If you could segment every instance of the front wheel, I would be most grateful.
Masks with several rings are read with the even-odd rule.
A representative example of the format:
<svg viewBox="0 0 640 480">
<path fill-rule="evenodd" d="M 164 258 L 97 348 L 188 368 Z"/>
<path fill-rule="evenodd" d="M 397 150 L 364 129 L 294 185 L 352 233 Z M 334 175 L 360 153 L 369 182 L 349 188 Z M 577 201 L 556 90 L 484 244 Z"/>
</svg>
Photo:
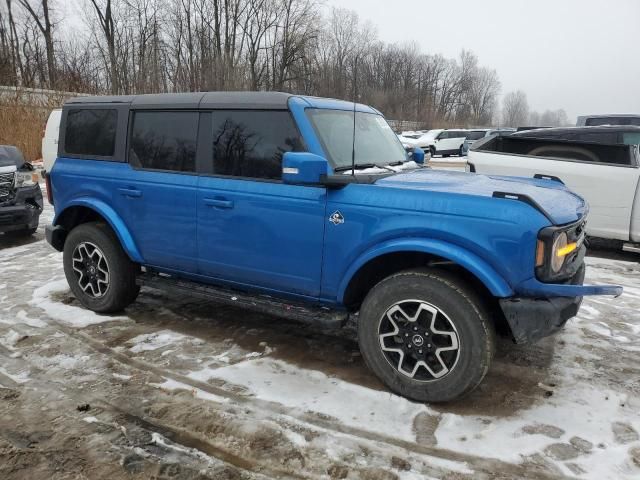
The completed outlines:
<svg viewBox="0 0 640 480">
<path fill-rule="evenodd" d="M 431 157 L 435 157 L 436 153 L 436 148 L 434 146 L 430 146 L 430 149 Z"/>
<path fill-rule="evenodd" d="M 414 400 L 426 402 L 444 402 L 463 396 L 477 387 L 487 373 L 495 346 L 495 334 L 482 303 L 462 281 L 447 272 L 426 269 L 406 271 L 390 276 L 375 286 L 366 297 L 360 310 L 358 328 L 359 345 L 366 363 L 388 388 L 398 394 Z"/>
<path fill-rule="evenodd" d="M 465 146 L 461 145 L 459 151 L 459 155 L 460 157 L 464 156 L 464 147 Z"/>
<path fill-rule="evenodd" d="M 88 309 L 101 313 L 110 313 L 120 311 L 134 301 L 138 294 L 140 288 L 136 283 L 136 277 L 139 267 L 131 261 L 123 250 L 117 237 L 109 226 L 100 222 L 92 222 L 79 225 L 70 232 L 65 241 L 63 256 L 63 264 L 66 278 L 75 297 Z"/>
</svg>

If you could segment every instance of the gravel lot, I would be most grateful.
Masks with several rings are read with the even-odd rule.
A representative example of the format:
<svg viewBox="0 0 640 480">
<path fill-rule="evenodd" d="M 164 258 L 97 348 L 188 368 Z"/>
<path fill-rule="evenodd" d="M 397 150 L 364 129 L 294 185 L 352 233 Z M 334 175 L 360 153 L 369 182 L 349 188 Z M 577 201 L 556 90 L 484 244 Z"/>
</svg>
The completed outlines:
<svg viewBox="0 0 640 480">
<path fill-rule="evenodd" d="M 0 237 L 0 479 L 253 479 L 276 478 L 448 479 L 517 478 L 640 478 L 640 257 L 630 254 L 590 256 L 587 281 L 623 284 L 626 292 L 619 298 L 587 298 L 578 317 L 569 322 L 566 330 L 533 346 L 519 347 L 503 341 L 485 383 L 469 397 L 454 404 L 433 406 L 414 403 L 388 393 L 366 368 L 359 355 L 352 325 L 340 330 L 323 330 L 232 308 L 144 289 L 134 305 L 121 315 L 99 316 L 82 308 L 69 292 L 62 270 L 61 255 L 45 244 L 42 227 L 33 239 L 18 241 Z M 53 212 L 48 206 L 40 223 L 50 221 Z"/>
</svg>

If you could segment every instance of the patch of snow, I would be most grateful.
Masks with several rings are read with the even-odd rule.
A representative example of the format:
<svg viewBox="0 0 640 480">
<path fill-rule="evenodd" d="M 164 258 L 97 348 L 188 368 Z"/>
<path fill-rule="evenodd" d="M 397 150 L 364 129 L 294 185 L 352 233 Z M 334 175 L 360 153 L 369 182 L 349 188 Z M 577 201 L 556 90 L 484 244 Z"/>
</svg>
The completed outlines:
<svg viewBox="0 0 640 480">
<path fill-rule="evenodd" d="M 111 321 L 128 319 L 128 317 L 122 316 L 99 315 L 89 310 L 79 307 L 65 304 L 56 300 L 52 300 L 52 295 L 70 291 L 66 279 L 55 279 L 34 290 L 30 304 L 38 307 L 44 310 L 51 318 L 73 327 L 82 328 L 87 326 Z"/>
<path fill-rule="evenodd" d="M 32 318 L 28 317 L 26 311 L 20 309 L 16 315 L 16 317 L 20 322 L 32 327 L 37 328 L 44 328 L 47 324 L 41 320 L 36 318 Z"/>
<path fill-rule="evenodd" d="M 17 383 L 21 384 L 25 383 L 29 381 L 29 377 L 28 372 L 21 372 L 17 374 L 12 374 L 7 371 L 2 367 L 0 365 L 0 373 L 4 375 L 12 380 Z"/>
<path fill-rule="evenodd" d="M 112 376 L 118 379 L 126 381 L 130 380 L 132 377 L 131 375 L 127 375 L 115 373 L 113 373 Z"/>
<path fill-rule="evenodd" d="M 142 334 L 130 339 L 125 343 L 134 345 L 129 350 L 134 353 L 138 353 L 146 351 L 151 351 L 161 349 L 176 343 L 182 342 L 191 338 L 176 332 L 169 330 L 163 330 L 148 334 Z"/>
<path fill-rule="evenodd" d="M 227 398 L 206 392 L 200 389 L 192 387 L 193 386 L 171 379 L 166 379 L 164 383 L 159 384 L 155 383 L 150 383 L 151 386 L 162 389 L 171 391 L 174 390 L 186 390 L 192 393 L 196 397 L 203 400 L 213 401 L 219 403 L 226 403 L 229 401 Z"/>
<path fill-rule="evenodd" d="M 11 329 L 0 338 L 0 343 L 11 350 L 13 350 L 13 348 L 17 342 L 22 336 L 17 332 Z"/>
<path fill-rule="evenodd" d="M 191 373 L 190 377 L 197 376 L 203 381 L 213 378 L 221 379 L 233 384 L 244 386 L 257 397 L 269 401 L 278 402 L 286 406 L 319 413 L 337 418 L 345 424 L 413 441 L 416 437 L 412 431 L 412 419 L 421 412 L 431 412 L 425 405 L 415 403 L 386 391 L 374 390 L 330 377 L 319 371 L 304 369 L 279 360 L 268 359 L 249 360 L 212 370 Z"/>
<path fill-rule="evenodd" d="M 84 417 L 82 420 L 87 423 L 98 423 L 99 421 L 96 417 L 92 416 L 87 416 L 89 417 Z"/>
</svg>

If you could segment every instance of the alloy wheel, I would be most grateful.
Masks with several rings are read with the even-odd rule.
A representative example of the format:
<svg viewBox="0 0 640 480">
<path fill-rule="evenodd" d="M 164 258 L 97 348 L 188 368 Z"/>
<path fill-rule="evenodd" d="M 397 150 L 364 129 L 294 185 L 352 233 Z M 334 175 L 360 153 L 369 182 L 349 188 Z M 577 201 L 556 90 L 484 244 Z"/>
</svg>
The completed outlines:
<svg viewBox="0 0 640 480">
<path fill-rule="evenodd" d="M 386 311 L 380 320 L 378 328 L 379 341 L 383 353 L 389 364 L 402 374 L 414 380 L 426 382 L 439 379 L 450 373 L 454 369 L 459 357 L 460 349 L 459 335 L 454 324 L 445 313 L 432 304 L 419 300 L 404 300 L 393 305 Z"/>
<path fill-rule="evenodd" d="M 88 242 L 81 242 L 75 247 L 72 257 L 72 264 L 78 284 L 84 293 L 94 298 L 104 297 L 109 287 L 110 276 L 108 263 L 102 251 L 95 244 Z"/>
</svg>

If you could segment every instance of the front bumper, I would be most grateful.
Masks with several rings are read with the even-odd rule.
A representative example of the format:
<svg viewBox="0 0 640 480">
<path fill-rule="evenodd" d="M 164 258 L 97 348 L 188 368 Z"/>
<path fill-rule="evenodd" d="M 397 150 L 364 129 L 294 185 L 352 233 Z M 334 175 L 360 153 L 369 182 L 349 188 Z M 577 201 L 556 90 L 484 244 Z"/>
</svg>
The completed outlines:
<svg viewBox="0 0 640 480">
<path fill-rule="evenodd" d="M 545 298 L 513 297 L 501 299 L 499 301 L 506 320 L 510 327 L 515 342 L 519 344 L 535 342 L 560 330 L 568 320 L 577 314 L 582 302 L 583 296 L 576 296 L 572 297 L 551 297 Z M 584 263 L 569 283 L 575 286 L 579 286 L 583 284 L 585 273 Z"/>
<path fill-rule="evenodd" d="M 32 186 L 17 188 L 14 195 L 11 199 L 0 204 L 0 233 L 35 228 L 38 226 L 40 215 L 43 209 L 43 198 L 40 186 L 37 184 Z"/>
</svg>

